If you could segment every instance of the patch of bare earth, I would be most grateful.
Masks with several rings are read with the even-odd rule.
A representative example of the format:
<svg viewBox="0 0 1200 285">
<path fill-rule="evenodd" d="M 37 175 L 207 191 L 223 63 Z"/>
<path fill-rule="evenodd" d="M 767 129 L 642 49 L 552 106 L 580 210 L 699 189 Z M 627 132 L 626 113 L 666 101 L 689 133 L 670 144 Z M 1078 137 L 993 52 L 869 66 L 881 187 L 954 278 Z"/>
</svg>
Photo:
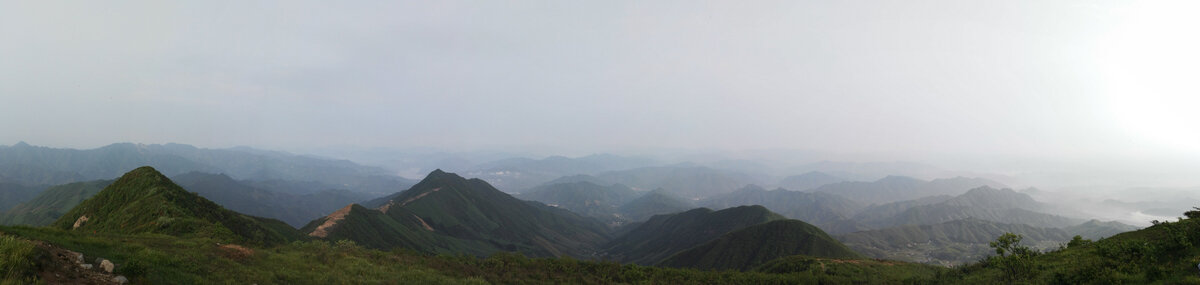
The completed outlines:
<svg viewBox="0 0 1200 285">
<path fill-rule="evenodd" d="M 352 208 L 353 204 L 352 204 L 336 211 L 327 217 L 326 221 L 319 226 L 312 232 L 308 235 L 312 236 L 324 238 L 328 236 L 330 228 L 336 225 L 348 215 Z"/>
</svg>

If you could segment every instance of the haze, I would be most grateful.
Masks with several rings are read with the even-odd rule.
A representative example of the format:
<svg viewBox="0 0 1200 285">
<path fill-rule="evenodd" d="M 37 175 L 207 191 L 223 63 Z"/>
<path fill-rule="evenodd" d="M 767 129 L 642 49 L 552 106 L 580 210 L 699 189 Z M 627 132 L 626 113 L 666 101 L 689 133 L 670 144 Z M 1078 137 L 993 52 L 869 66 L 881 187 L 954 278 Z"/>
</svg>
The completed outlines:
<svg viewBox="0 0 1200 285">
<path fill-rule="evenodd" d="M 81 2 L 25 1 L 0 3 L 0 145 L 21 142 L 59 147 L 92 148 L 115 142 L 186 143 L 204 147 L 250 146 L 305 152 L 332 147 L 434 148 L 458 151 L 489 149 L 532 150 L 538 155 L 579 155 L 603 152 L 653 154 L 665 149 L 733 154 L 764 150 L 818 153 L 806 158 L 848 161 L 921 161 L 952 169 L 1012 174 L 1047 172 L 1029 184 L 1144 186 L 1195 186 L 1200 157 L 1198 72 L 1200 41 L 1195 36 L 1197 3 L 1129 1 L 751 1 L 448 2 L 444 1 L 330 3 L 321 1 L 242 2 Z"/>
</svg>

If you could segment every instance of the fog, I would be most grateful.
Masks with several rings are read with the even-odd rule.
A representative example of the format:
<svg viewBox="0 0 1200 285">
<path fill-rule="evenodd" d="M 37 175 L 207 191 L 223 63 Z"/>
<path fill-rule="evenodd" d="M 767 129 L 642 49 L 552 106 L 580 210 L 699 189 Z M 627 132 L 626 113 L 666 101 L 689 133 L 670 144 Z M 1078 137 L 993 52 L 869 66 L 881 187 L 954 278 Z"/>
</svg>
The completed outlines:
<svg viewBox="0 0 1200 285">
<path fill-rule="evenodd" d="M 1055 1 L 758 1 L 696 2 L 692 1 L 502 2 L 415 1 L 334 3 L 320 1 L 90 2 L 35 1 L 0 4 L 0 145 L 21 142 L 58 147 L 92 148 L 115 142 L 184 143 L 217 148 L 242 145 L 304 153 L 363 157 L 364 149 L 423 150 L 458 153 L 492 151 L 535 157 L 600 153 L 652 156 L 667 162 L 753 160 L 782 175 L 792 166 L 822 161 L 922 163 L 947 172 L 1005 177 L 1010 185 L 1076 193 L 1128 193 L 1132 187 L 1192 187 L 1200 185 L 1200 115 L 1197 85 L 1200 42 L 1193 34 L 1200 21 L 1189 12 L 1200 8 L 1193 2 Z"/>
</svg>

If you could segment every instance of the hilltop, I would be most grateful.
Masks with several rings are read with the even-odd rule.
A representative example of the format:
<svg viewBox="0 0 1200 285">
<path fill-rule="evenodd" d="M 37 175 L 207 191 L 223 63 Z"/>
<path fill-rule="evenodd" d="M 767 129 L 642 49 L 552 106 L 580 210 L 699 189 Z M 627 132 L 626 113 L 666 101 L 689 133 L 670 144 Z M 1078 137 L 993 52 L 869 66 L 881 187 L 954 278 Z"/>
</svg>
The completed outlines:
<svg viewBox="0 0 1200 285">
<path fill-rule="evenodd" d="M 478 255 L 486 255 L 501 251 L 514 251 L 536 256 L 587 256 L 595 252 L 595 245 L 609 240 L 605 226 L 598 221 L 538 203 L 519 200 L 478 179 L 467 179 L 452 173 L 435 170 L 410 189 L 388 197 L 387 201 L 377 209 L 351 206 L 346 215 L 337 216 L 343 211 L 311 223 L 301 230 L 311 235 L 325 235 L 344 238 L 383 249 L 401 246 L 419 249 L 430 248 L 444 248 L 435 251 L 456 251 Z M 421 244 L 414 246 L 407 241 L 369 239 L 370 236 L 396 236 L 385 231 L 418 237 L 431 235 L 452 240 L 455 245 L 435 245 Z M 447 246 L 468 246 L 464 252 Z M 415 243 L 425 238 L 411 238 Z M 323 228 L 324 234 L 317 230 Z"/>
<path fill-rule="evenodd" d="M 211 201 L 185 190 L 151 167 L 140 167 L 125 174 L 95 195 L 80 203 L 50 225 L 55 228 L 76 231 L 132 234 L 141 233 L 154 233 L 181 236 L 201 236 L 233 241 L 261 244 L 275 244 L 299 238 L 291 227 L 279 221 L 249 216 L 228 210 Z"/>
<path fill-rule="evenodd" d="M 797 255 L 826 258 L 849 259 L 858 259 L 862 257 L 815 226 L 798 220 L 777 220 L 751 226 L 721 236 L 712 241 L 675 254 L 659 263 L 664 266 L 724 270 L 748 270 L 768 261 L 783 257 Z"/>
</svg>

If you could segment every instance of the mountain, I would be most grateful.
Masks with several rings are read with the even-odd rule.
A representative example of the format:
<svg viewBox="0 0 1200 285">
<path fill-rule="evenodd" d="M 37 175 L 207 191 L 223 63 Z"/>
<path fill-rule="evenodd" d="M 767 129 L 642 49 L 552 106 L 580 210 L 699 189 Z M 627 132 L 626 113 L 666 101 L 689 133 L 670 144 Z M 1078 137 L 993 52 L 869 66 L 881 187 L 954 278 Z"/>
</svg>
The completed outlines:
<svg viewBox="0 0 1200 285">
<path fill-rule="evenodd" d="M 587 156 L 575 158 L 560 156 L 552 156 L 541 159 L 515 158 L 504 159 L 480 164 L 465 173 L 468 175 L 480 178 L 490 182 L 496 187 L 507 192 L 516 192 L 531 188 L 559 177 L 584 174 L 594 174 L 602 172 L 644 167 L 656 164 L 655 160 L 639 157 L 628 157 L 609 154 L 596 154 Z M 609 184 L 597 183 L 604 185 Z"/>
<path fill-rule="evenodd" d="M 838 239 L 855 250 L 875 258 L 881 258 L 947 265 L 953 265 L 976 261 L 992 252 L 988 244 L 1004 233 L 1022 234 L 1027 242 L 1040 243 L 1044 249 L 1069 241 L 1072 235 L 1060 229 L 1035 227 L 1027 225 L 1001 223 L 973 218 L 967 218 L 930 225 L 907 225 L 883 229 L 857 232 L 839 236 Z"/>
<path fill-rule="evenodd" d="M 740 187 L 754 182 L 750 175 L 705 167 L 683 165 L 683 166 L 647 167 L 626 170 L 605 172 L 593 176 L 607 182 L 625 185 L 638 190 L 662 188 L 669 192 L 684 198 L 700 198 L 730 192 Z"/>
<path fill-rule="evenodd" d="M 30 200 L 38 195 L 38 191 L 45 187 L 33 186 L 28 186 L 15 183 L 0 182 L 0 211 L 6 211 L 15 206 L 23 202 Z"/>
<path fill-rule="evenodd" d="M 803 174 L 790 176 L 784 178 L 778 183 L 779 187 L 790 190 L 799 191 L 804 191 L 814 189 L 826 185 L 847 181 L 846 179 L 821 172 L 816 171 L 812 171 Z"/>
<path fill-rule="evenodd" d="M 368 216 L 378 223 L 368 225 L 342 217 L 338 213 L 309 224 L 302 230 L 310 235 L 341 237 L 379 248 L 387 248 L 409 245 L 390 241 L 376 243 L 368 242 L 370 236 L 387 236 L 386 232 L 404 232 L 423 231 L 470 244 L 471 250 L 462 253 L 486 255 L 499 251 L 514 251 L 536 256 L 563 256 L 586 257 L 595 253 L 596 247 L 609 239 L 605 226 L 598 221 L 536 202 L 522 201 L 502 192 L 480 179 L 467 179 L 452 173 L 436 170 L 411 188 L 394 196 L 378 209 L 372 209 L 349 207 L 349 217 Z M 437 245 L 420 245 L 414 249 L 437 248 Z"/>
<path fill-rule="evenodd" d="M 772 211 L 783 215 L 789 218 L 805 221 L 818 225 L 846 223 L 855 213 L 864 207 L 861 203 L 839 196 L 821 192 L 802 192 L 779 189 L 769 191 L 755 185 L 749 185 L 737 191 L 712 197 L 701 201 L 701 206 L 719 209 L 747 205 L 761 205 Z"/>
<path fill-rule="evenodd" d="M 326 215 L 350 203 L 361 201 L 372 197 L 368 194 L 352 192 L 343 190 L 326 190 L 305 194 L 294 194 L 287 192 L 274 192 L 254 187 L 223 174 L 213 174 L 197 172 L 191 172 L 173 177 L 173 180 L 182 187 L 229 209 L 242 213 L 258 216 L 279 219 L 295 227 L 303 226 L 312 220 Z"/>
<path fill-rule="evenodd" d="M 516 195 L 517 198 L 545 203 L 549 205 L 561 208 L 586 216 L 593 217 L 605 222 L 619 223 L 625 219 L 620 218 L 618 206 L 629 202 L 642 194 L 623 185 L 603 186 L 589 182 L 576 182 L 574 183 L 563 183 L 538 186 L 528 191 Z"/>
<path fill-rule="evenodd" d="M 644 221 L 656 215 L 683 212 L 694 207 L 691 203 L 662 189 L 655 189 L 644 194 L 618 207 L 618 212 L 621 217 L 627 221 L 636 222 Z"/>
<path fill-rule="evenodd" d="M 838 195 L 867 204 L 879 204 L 916 199 L 929 196 L 946 195 L 960 195 L 971 189 L 986 186 L 997 188 L 1005 188 L 1003 184 L 986 179 L 958 177 L 928 181 L 902 176 L 890 176 L 871 182 L 844 182 L 825 185 L 811 190 L 817 192 L 824 192 Z"/>
<path fill-rule="evenodd" d="M 0 224 L 15 225 L 46 226 L 53 222 L 84 200 L 91 197 L 113 182 L 112 180 L 98 180 L 86 182 L 80 182 L 54 186 L 48 188 L 39 193 L 37 197 L 16 206 L 0 217 Z"/>
<path fill-rule="evenodd" d="M 724 234 L 751 226 L 785 218 L 760 206 L 741 206 L 717 211 L 705 208 L 699 208 L 676 214 L 655 216 L 623 235 L 614 239 L 605 246 L 606 257 L 617 261 L 641 264 L 656 264 L 676 253 L 711 241 Z"/>
<path fill-rule="evenodd" d="M 1003 223 L 1032 225 L 1036 227 L 1059 228 L 1078 224 L 1082 222 L 1074 219 L 1038 212 L 1044 206 L 1023 193 L 1018 193 L 1010 189 L 996 189 L 989 187 L 980 187 L 963 194 L 947 200 L 933 204 L 917 205 L 898 213 L 887 215 L 883 213 L 871 216 L 861 214 L 856 217 L 856 221 L 870 228 L 878 229 L 904 225 L 928 225 L 969 218 L 980 219 Z"/>
<path fill-rule="evenodd" d="M 318 158 L 248 148 L 216 149 L 204 149 L 182 144 L 149 145 L 143 144 L 119 143 L 88 150 L 62 149 L 32 146 L 24 143 L 0 149 L 0 172 L 4 172 L 8 181 L 25 185 L 53 185 L 97 179 L 109 179 L 120 176 L 124 171 L 145 165 L 149 165 L 170 176 L 196 171 L 211 173 L 225 173 L 236 179 L 257 180 L 315 181 L 338 188 L 361 192 L 373 192 L 384 193 L 412 185 L 413 181 L 393 175 L 389 171 L 376 167 L 362 166 L 349 161 Z"/>
<path fill-rule="evenodd" d="M 249 216 L 228 210 L 194 193 L 188 192 L 151 167 L 140 167 L 125 174 L 95 195 L 80 203 L 53 223 L 52 227 L 66 230 L 106 232 L 130 234 L 139 233 L 154 233 L 183 236 L 200 236 L 256 244 L 276 244 L 300 238 L 294 229 L 279 221 Z"/>
<path fill-rule="evenodd" d="M 363 246 L 382 249 L 389 249 L 398 247 L 426 253 L 449 254 L 466 254 L 484 256 L 497 250 L 494 245 L 481 241 L 463 240 L 438 233 L 420 218 L 411 212 L 400 208 L 392 209 L 386 213 L 375 209 L 369 209 L 356 204 L 351 204 L 324 217 L 317 219 L 299 230 L 313 237 L 331 240 L 351 240 Z"/>
<path fill-rule="evenodd" d="M 1078 225 L 1069 226 L 1062 229 L 1070 235 L 1077 235 L 1087 239 L 1100 239 L 1126 232 L 1138 230 L 1138 227 L 1133 226 L 1114 221 L 1103 222 L 1095 219 L 1093 219 Z"/>
<path fill-rule="evenodd" d="M 751 226 L 725 234 L 712 241 L 678 253 L 659 263 L 664 266 L 719 270 L 748 270 L 768 261 L 787 256 L 800 255 L 829 258 L 850 259 L 857 259 L 862 257 L 815 226 L 801 221 L 790 220 L 778 220 Z"/>
</svg>

